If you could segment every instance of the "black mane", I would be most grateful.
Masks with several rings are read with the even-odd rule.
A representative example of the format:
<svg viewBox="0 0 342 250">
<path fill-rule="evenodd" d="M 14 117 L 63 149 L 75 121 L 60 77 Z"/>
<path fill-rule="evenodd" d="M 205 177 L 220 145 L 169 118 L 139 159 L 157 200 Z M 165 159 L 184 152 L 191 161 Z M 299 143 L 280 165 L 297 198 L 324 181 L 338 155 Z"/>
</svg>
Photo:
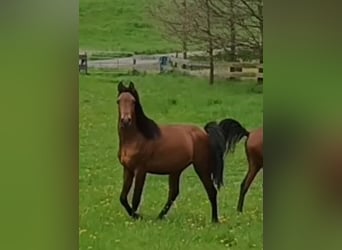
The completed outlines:
<svg viewBox="0 0 342 250">
<path fill-rule="evenodd" d="M 139 95 L 137 91 L 134 87 L 123 87 L 122 89 L 118 91 L 118 97 L 121 93 L 125 92 L 130 93 L 135 99 L 135 104 L 136 124 L 138 129 L 143 135 L 146 139 L 157 139 L 161 134 L 160 128 L 159 127 L 156 122 L 151 119 L 147 117 L 143 110 L 142 105 L 141 106 Z"/>
</svg>

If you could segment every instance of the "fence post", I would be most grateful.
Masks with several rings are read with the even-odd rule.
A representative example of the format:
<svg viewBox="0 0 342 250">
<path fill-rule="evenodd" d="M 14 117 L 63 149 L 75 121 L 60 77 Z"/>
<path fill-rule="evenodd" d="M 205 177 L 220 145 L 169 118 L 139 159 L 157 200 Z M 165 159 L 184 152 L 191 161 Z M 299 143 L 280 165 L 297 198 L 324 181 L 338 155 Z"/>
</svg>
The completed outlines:
<svg viewBox="0 0 342 250">
<path fill-rule="evenodd" d="M 257 82 L 259 84 L 263 84 L 263 65 L 259 65 L 258 69 L 258 73 Z"/>
<path fill-rule="evenodd" d="M 135 71 L 136 68 L 135 67 L 136 63 L 136 59 L 137 58 L 133 57 L 133 69 L 131 70 Z"/>
<path fill-rule="evenodd" d="M 84 70 L 85 74 L 88 75 L 88 57 L 86 52 L 83 53 L 85 54 L 79 54 L 79 61 L 80 59 L 79 66 L 79 72 L 81 72 L 81 70 Z"/>
</svg>

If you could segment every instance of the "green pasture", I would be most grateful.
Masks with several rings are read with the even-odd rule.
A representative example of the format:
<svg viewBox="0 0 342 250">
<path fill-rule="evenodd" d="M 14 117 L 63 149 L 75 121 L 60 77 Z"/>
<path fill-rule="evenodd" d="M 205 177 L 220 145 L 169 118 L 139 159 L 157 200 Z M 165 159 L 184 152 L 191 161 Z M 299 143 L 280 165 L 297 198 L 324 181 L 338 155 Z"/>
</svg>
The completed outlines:
<svg viewBox="0 0 342 250">
<path fill-rule="evenodd" d="M 231 117 L 237 119 L 249 130 L 256 128 L 263 123 L 263 95 L 254 91 L 254 83 L 234 82 L 218 82 L 213 86 L 207 85 L 207 80 L 184 76 L 174 75 L 119 76 L 109 73 L 95 73 L 88 76 L 80 76 L 80 119 L 79 135 L 80 139 L 79 194 L 79 229 L 80 249 L 107 250 L 135 250 L 139 249 L 154 250 L 168 250 L 251 249 L 263 249 L 263 209 L 262 172 L 257 176 L 246 197 L 244 214 L 239 215 L 236 211 L 240 183 L 244 176 L 247 166 L 244 150 L 244 142 L 240 142 L 234 154 L 226 159 L 224 179 L 225 185 L 218 194 L 220 221 L 218 225 L 211 224 L 210 206 L 206 193 L 191 165 L 182 175 L 180 195 L 164 221 L 155 220 L 167 199 L 168 187 L 168 176 L 149 175 L 144 190 L 140 210 L 144 220 L 134 221 L 128 217 L 119 200 L 122 182 L 122 168 L 117 158 L 118 149 L 116 91 L 118 81 L 122 79 L 132 80 L 140 93 L 145 112 L 159 124 L 176 123 L 191 123 L 202 127 L 206 122 Z M 81 22 L 81 37 L 86 38 L 88 28 L 100 36 L 94 45 L 109 44 L 101 30 L 97 30 L 89 26 L 90 22 Z M 81 9 L 96 3 L 113 2 L 113 7 L 117 1 L 99 1 L 81 0 Z M 103 19 L 108 19 L 110 4 L 106 3 L 102 8 L 99 4 L 97 11 L 105 11 Z M 130 1 L 132 5 L 129 10 L 139 6 L 138 1 Z M 122 44 L 119 36 L 115 36 L 116 43 Z M 121 45 L 129 49 L 133 48 L 133 44 Z M 111 15 L 124 15 L 116 10 Z M 83 45 L 87 44 L 90 40 L 83 39 Z M 142 35 L 135 43 L 145 39 Z M 105 20 L 102 25 L 106 25 Z"/>
<path fill-rule="evenodd" d="M 142 53 L 146 54 L 172 52 L 178 49 L 176 44 L 169 39 L 163 39 L 160 31 L 155 22 L 147 12 L 148 5 L 153 1 L 145 0 L 80 0 L 79 5 L 79 47 L 84 50 L 119 51 Z"/>
</svg>

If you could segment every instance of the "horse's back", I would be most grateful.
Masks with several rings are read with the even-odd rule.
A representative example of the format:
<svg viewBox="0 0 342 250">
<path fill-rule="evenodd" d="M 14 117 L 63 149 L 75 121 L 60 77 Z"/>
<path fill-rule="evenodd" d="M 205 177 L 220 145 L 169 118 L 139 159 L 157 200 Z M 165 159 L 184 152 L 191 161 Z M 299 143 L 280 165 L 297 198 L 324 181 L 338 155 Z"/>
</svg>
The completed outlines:
<svg viewBox="0 0 342 250">
<path fill-rule="evenodd" d="M 160 143 L 167 146 L 170 145 L 177 145 L 177 147 L 186 148 L 192 148 L 192 140 L 191 131 L 192 131 L 190 126 L 172 125 L 165 125 L 160 127 L 161 131 L 161 138 Z"/>
<path fill-rule="evenodd" d="M 205 130 L 202 128 L 195 125 L 183 124 L 166 124 L 168 125 L 164 125 L 160 126 L 161 131 L 165 133 L 171 133 L 184 134 L 184 133 L 188 135 L 191 134 L 199 134 L 203 135 L 206 134 Z"/>
</svg>

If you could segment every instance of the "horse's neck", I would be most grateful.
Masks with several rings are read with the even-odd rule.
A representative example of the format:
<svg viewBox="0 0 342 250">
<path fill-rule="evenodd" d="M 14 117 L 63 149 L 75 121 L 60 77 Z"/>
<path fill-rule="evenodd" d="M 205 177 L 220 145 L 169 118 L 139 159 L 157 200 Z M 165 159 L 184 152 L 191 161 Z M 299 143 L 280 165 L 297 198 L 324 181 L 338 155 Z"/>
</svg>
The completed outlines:
<svg viewBox="0 0 342 250">
<path fill-rule="evenodd" d="M 138 141 L 140 141 L 141 135 L 139 131 L 135 128 L 119 128 L 119 134 L 120 146 L 128 145 L 137 144 Z"/>
</svg>

